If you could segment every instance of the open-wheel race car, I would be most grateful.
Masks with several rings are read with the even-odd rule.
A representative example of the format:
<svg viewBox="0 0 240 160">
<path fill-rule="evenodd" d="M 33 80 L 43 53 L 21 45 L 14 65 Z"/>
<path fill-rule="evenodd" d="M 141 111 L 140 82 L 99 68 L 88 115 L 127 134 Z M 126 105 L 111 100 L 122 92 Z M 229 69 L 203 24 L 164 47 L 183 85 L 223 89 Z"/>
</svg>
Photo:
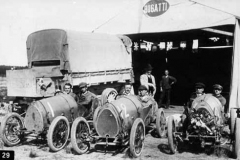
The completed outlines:
<svg viewBox="0 0 240 160">
<path fill-rule="evenodd" d="M 138 157 L 142 152 L 144 144 L 146 126 L 149 126 L 153 121 L 152 117 L 153 113 L 153 108 L 157 107 L 157 103 L 153 99 L 148 101 L 148 103 L 144 104 L 141 102 L 137 96 L 125 96 L 118 99 L 105 104 L 97 108 L 94 113 L 93 120 L 91 121 L 87 120 L 83 117 L 79 117 L 74 120 L 71 131 L 71 142 L 74 150 L 79 154 L 83 154 L 87 152 L 90 148 L 91 144 L 95 145 L 99 145 L 104 147 L 113 146 L 130 147 L 130 152 L 133 157 Z M 157 112 L 156 124 L 157 130 L 160 136 L 163 136 L 165 129 L 165 116 L 163 110 L 159 109 Z"/>
<path fill-rule="evenodd" d="M 67 142 L 70 132 L 70 124 L 72 124 L 73 120 L 78 117 L 78 106 L 76 102 L 72 96 L 63 94 L 56 96 L 52 97 L 33 102 L 31 104 L 28 108 L 24 117 L 17 113 L 10 113 L 6 115 L 2 121 L 0 131 L 3 142 L 8 146 L 13 146 L 18 144 L 28 136 L 29 134 L 34 135 L 39 138 L 47 139 L 48 145 L 52 151 L 57 151 L 63 148 Z"/>
<path fill-rule="evenodd" d="M 8 113 L 3 119 L 1 123 L 0 130 L 1 137 L 4 143 L 8 146 L 13 146 L 18 144 L 22 142 L 26 138 L 30 135 L 43 140 L 47 140 L 48 145 L 52 151 L 58 151 L 64 148 L 70 136 L 70 129 L 74 120 L 79 117 L 83 118 L 84 116 L 85 118 L 89 117 L 89 112 L 85 107 L 78 104 L 73 97 L 67 94 L 58 94 L 58 95 L 40 100 L 31 103 L 26 112 L 24 117 L 18 113 L 14 112 Z M 108 88 L 103 91 L 102 95 L 98 98 L 94 98 L 91 103 L 91 108 L 96 108 L 102 104 L 107 103 L 115 99 L 117 92 L 114 88 Z"/>
<path fill-rule="evenodd" d="M 179 120 L 173 116 L 168 116 L 167 128 L 167 132 L 169 148 L 171 153 L 175 153 L 178 149 L 178 145 L 182 142 L 189 144 L 197 145 L 209 152 L 212 147 L 219 145 L 224 145 L 229 139 L 229 133 L 224 132 L 224 128 L 228 127 L 228 125 L 224 123 L 222 111 L 223 107 L 218 99 L 210 94 L 206 94 L 199 97 L 195 98 L 192 103 L 191 108 L 186 107 L 184 113 L 180 116 Z"/>
</svg>

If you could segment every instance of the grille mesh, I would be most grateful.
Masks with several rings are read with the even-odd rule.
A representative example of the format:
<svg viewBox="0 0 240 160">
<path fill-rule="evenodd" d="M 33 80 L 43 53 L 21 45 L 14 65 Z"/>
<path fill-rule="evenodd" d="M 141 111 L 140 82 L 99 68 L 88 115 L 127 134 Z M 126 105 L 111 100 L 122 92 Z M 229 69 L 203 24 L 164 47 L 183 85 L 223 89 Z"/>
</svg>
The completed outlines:
<svg viewBox="0 0 240 160">
<path fill-rule="evenodd" d="M 99 136 L 104 137 L 106 137 L 106 135 L 109 135 L 109 138 L 115 138 L 118 133 L 118 123 L 116 118 L 112 111 L 110 109 L 106 108 L 107 109 L 102 110 L 98 117 L 97 124 L 97 131 L 99 135 Z"/>
</svg>

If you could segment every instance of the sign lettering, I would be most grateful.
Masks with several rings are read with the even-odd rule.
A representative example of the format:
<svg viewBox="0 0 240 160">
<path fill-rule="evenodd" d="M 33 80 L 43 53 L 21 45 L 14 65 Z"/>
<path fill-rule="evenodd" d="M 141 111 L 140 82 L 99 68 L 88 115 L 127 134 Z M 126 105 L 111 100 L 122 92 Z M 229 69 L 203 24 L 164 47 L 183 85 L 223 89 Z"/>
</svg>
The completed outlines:
<svg viewBox="0 0 240 160">
<path fill-rule="evenodd" d="M 151 17 L 155 17 L 160 15 L 164 13 L 168 10 L 170 6 L 168 2 L 164 0 L 150 0 L 148 3 L 147 2 L 143 8 L 143 10 L 144 14 L 145 14 Z"/>
</svg>

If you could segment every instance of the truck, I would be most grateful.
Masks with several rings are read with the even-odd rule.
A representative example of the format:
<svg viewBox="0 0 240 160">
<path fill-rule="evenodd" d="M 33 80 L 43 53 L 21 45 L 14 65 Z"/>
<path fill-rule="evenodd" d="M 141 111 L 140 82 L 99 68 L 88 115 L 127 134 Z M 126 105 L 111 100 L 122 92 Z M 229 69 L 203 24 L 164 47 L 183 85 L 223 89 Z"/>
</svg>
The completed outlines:
<svg viewBox="0 0 240 160">
<path fill-rule="evenodd" d="M 19 97 L 25 97 L 38 99 L 38 98 L 54 96 L 56 90 L 62 90 L 65 83 L 70 82 L 73 86 L 73 91 L 77 92 L 78 87 L 77 87 L 80 82 L 86 82 L 89 86 L 89 90 L 99 96 L 105 88 L 114 88 L 118 91 L 122 84 L 127 81 L 133 81 L 132 57 L 131 48 L 132 42 L 127 36 L 119 35 L 112 35 L 97 33 L 86 33 L 82 32 L 58 29 L 48 29 L 46 30 L 40 30 L 29 35 L 26 42 L 28 63 L 28 69 L 18 70 L 10 70 L 6 71 L 7 81 L 7 92 L 8 96 Z"/>
</svg>

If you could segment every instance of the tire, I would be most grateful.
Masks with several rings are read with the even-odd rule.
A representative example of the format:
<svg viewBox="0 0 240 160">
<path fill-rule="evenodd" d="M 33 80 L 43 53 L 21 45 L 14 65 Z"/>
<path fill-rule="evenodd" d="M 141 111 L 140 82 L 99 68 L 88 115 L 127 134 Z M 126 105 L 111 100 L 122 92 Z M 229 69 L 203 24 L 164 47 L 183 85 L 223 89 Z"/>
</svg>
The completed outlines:
<svg viewBox="0 0 240 160">
<path fill-rule="evenodd" d="M 19 114 L 15 113 L 11 113 L 6 115 L 5 116 L 2 121 L 0 125 L 0 134 L 3 141 L 7 146 L 14 146 L 20 143 L 22 138 L 23 133 L 22 133 L 21 129 L 25 128 L 24 127 L 23 121 L 21 116 Z M 13 139 L 9 139 L 10 137 L 7 136 L 12 135 L 11 138 L 13 137 L 14 137 Z"/>
<path fill-rule="evenodd" d="M 107 103 L 111 102 L 111 101 L 115 100 L 118 94 L 118 92 L 113 88 L 107 88 L 102 92 L 101 97 L 101 102 L 102 106 Z M 110 97 L 109 98 L 110 95 L 114 95 Z"/>
<path fill-rule="evenodd" d="M 63 116 L 57 116 L 52 122 L 50 126 L 48 131 L 47 138 L 48 146 L 50 147 L 51 151 L 57 152 L 58 151 L 65 147 L 66 144 L 68 140 L 70 132 L 70 127 L 69 122 L 67 118 Z"/>
<path fill-rule="evenodd" d="M 231 122 L 230 127 L 230 131 L 231 135 L 234 135 L 235 126 L 237 115 L 236 111 L 238 110 L 232 108 L 230 111 L 230 124 Z"/>
<path fill-rule="evenodd" d="M 159 109 L 158 109 L 157 113 L 156 124 L 156 128 L 157 132 L 160 137 L 161 138 L 166 137 L 166 129 L 165 131 L 166 125 L 166 119 L 165 114 L 162 108 L 161 108 Z"/>
<path fill-rule="evenodd" d="M 169 148 L 172 154 L 176 153 L 177 147 L 177 142 L 175 138 L 174 133 L 176 130 L 175 125 L 174 118 L 173 116 L 169 116 L 168 121 L 167 131 L 168 137 L 168 142 Z"/>
<path fill-rule="evenodd" d="M 86 140 L 90 134 L 90 130 L 89 125 L 85 118 L 81 117 L 77 117 L 79 118 L 75 119 L 72 125 L 71 132 L 71 143 L 73 147 L 74 151 L 75 151 L 79 154 L 83 154 L 87 152 L 89 150 L 90 146 L 90 142 L 89 141 L 85 141 L 84 143 L 84 139 Z M 80 147 L 84 147 L 85 148 L 80 148 Z"/>
<path fill-rule="evenodd" d="M 235 134 L 234 149 L 234 154 L 235 158 L 238 158 L 236 159 L 240 158 L 240 118 L 236 118 L 236 127 L 235 132 L 234 136 Z"/>
<path fill-rule="evenodd" d="M 136 158 L 140 156 L 142 152 L 144 146 L 145 132 L 145 126 L 143 120 L 141 118 L 137 118 L 134 122 L 132 128 L 131 127 L 130 138 L 129 142 L 130 144 L 130 152 L 132 155 L 132 156 Z"/>
<path fill-rule="evenodd" d="M 101 106 L 99 106 L 95 109 L 93 117 L 93 125 L 95 129 L 96 127 L 97 123 L 96 125 L 97 121 L 97 117 Z"/>
</svg>

